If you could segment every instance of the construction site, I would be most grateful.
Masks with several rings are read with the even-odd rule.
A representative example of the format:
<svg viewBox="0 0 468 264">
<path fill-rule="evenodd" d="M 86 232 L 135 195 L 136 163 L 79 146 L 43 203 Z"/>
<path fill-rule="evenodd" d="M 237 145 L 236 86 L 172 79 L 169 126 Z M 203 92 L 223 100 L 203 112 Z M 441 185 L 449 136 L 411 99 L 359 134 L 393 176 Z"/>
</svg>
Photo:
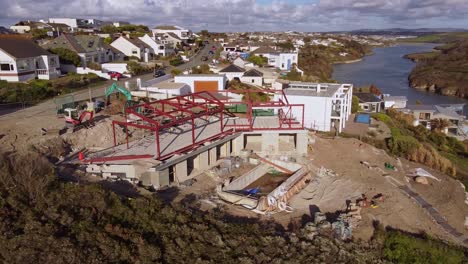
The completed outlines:
<svg viewBox="0 0 468 264">
<path fill-rule="evenodd" d="M 5 149 L 20 151 L 21 146 L 32 145 L 44 155 L 54 155 L 57 159 L 56 166 L 85 179 L 99 181 L 129 182 L 142 193 L 154 192 L 159 197 L 169 196 L 175 187 L 178 191 L 172 202 L 180 201 L 186 195 L 195 194 L 205 211 L 218 207 L 226 208 L 234 215 L 272 219 L 285 226 L 308 222 L 311 235 L 329 229 L 344 240 L 354 238 L 367 240 L 371 238 L 376 223 L 415 233 L 424 232 L 441 239 L 462 245 L 466 243 L 465 217 L 467 213 L 464 187 L 456 180 L 424 166 L 390 156 L 386 152 L 355 139 L 321 135 L 304 127 L 304 110 L 306 106 L 302 104 L 290 104 L 283 90 L 262 89 L 248 90 L 242 92 L 226 90 L 214 92 L 203 91 L 154 100 L 143 93 L 138 99 L 125 88 L 114 84 L 101 97 L 90 95 L 93 100 L 83 100 L 81 108 L 61 101 L 61 118 L 49 113 L 50 107 L 44 105 L 18 112 L 11 116 L 3 116 L 0 142 Z M 260 95 L 268 100 L 257 100 Z M 38 132 L 37 123 L 43 127 Z"/>
</svg>

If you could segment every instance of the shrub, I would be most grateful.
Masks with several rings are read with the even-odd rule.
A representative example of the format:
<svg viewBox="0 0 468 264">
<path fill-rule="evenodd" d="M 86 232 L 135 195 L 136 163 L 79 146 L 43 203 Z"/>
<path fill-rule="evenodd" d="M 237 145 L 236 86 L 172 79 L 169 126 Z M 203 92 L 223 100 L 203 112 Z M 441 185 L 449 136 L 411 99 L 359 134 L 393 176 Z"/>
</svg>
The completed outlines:
<svg viewBox="0 0 468 264">
<path fill-rule="evenodd" d="M 179 57 L 176 58 L 169 61 L 170 65 L 174 66 L 175 67 L 180 65 L 184 63 L 182 59 Z"/>
<path fill-rule="evenodd" d="M 96 63 L 89 63 L 88 62 L 87 67 L 93 70 L 99 71 L 103 69 L 102 68 L 100 64 Z"/>
<path fill-rule="evenodd" d="M 383 253 L 385 258 L 393 263 L 406 263 L 410 264 L 417 263 L 424 264 L 439 263 L 452 264 L 464 262 L 464 256 L 463 251 L 455 248 L 452 248 L 440 242 L 429 239 L 423 239 L 405 235 L 396 231 L 388 231 L 385 240 Z"/>
<path fill-rule="evenodd" d="M 81 66 L 81 59 L 78 55 L 78 54 L 68 49 L 64 48 L 55 48 L 48 50 L 51 52 L 58 55 L 61 64 L 71 64 L 77 67 Z"/>
<path fill-rule="evenodd" d="M 171 72 L 172 76 L 176 76 L 182 74 L 182 71 L 176 68 L 172 69 Z"/>
</svg>

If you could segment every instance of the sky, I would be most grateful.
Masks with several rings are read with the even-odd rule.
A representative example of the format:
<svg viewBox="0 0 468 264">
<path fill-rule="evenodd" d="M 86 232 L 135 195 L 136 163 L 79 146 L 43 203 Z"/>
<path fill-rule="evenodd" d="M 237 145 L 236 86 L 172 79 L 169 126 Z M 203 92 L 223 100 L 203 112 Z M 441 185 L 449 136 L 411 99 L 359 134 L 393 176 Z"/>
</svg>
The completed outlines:
<svg viewBox="0 0 468 264">
<path fill-rule="evenodd" d="M 204 29 L 212 31 L 289 31 L 287 30 L 316 32 L 331 31 L 342 31 L 360 29 L 378 29 L 399 27 L 404 28 L 468 28 L 468 0 L 287 0 L 129 0 L 0 0 L 0 25 L 9 26 L 21 20 L 33 20 L 46 19 L 50 17 L 62 17 L 93 18 L 108 21 L 127 21 L 138 24 L 143 24 L 153 27 L 157 25 L 179 25 L 197 31 Z"/>
</svg>

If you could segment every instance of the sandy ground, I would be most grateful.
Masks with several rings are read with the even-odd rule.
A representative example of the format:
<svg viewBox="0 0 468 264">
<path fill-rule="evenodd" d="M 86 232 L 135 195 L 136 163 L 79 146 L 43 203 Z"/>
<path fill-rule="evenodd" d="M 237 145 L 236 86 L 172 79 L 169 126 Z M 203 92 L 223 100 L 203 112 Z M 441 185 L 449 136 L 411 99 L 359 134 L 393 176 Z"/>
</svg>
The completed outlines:
<svg viewBox="0 0 468 264">
<path fill-rule="evenodd" d="M 337 138 L 333 139 L 325 139 L 317 137 L 310 156 L 312 163 L 316 166 L 322 166 L 335 172 L 337 176 L 314 177 L 310 184 L 297 195 L 291 199 L 290 204 L 295 210 L 291 215 L 282 214 L 277 217 L 280 222 L 290 218 L 297 220 L 301 219 L 305 214 L 310 216 L 311 211 L 334 212 L 338 210 L 344 210 L 348 199 L 354 201 L 363 194 L 371 197 L 379 193 L 385 194 L 385 201 L 379 204 L 378 208 L 363 208 L 362 213 L 363 219 L 359 228 L 354 231 L 354 237 L 364 239 L 369 239 L 373 231 L 372 223 L 375 219 L 383 225 L 415 233 L 425 232 L 431 235 L 448 241 L 457 242 L 436 224 L 422 208 L 397 188 L 383 175 L 387 174 L 401 183 L 409 186 L 431 204 L 460 232 L 468 234 L 464 228 L 464 219 L 468 212 L 464 199 L 465 193 L 459 182 L 449 177 L 419 165 L 405 161 L 399 162 L 382 151 L 354 139 Z M 422 167 L 442 181 L 429 180 L 430 185 L 421 185 L 412 181 L 407 182 L 405 175 L 411 168 Z M 384 168 L 385 161 L 395 165 L 398 171 L 389 171 Z M 366 161 L 381 168 L 369 169 L 359 162 Z"/>
</svg>

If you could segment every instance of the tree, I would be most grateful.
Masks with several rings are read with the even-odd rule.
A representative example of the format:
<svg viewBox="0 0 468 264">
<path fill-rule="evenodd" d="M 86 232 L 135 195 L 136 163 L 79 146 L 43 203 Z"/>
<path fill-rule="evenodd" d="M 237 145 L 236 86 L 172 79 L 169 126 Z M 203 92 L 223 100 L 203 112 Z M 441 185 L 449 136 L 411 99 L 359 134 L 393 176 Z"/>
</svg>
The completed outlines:
<svg viewBox="0 0 468 264">
<path fill-rule="evenodd" d="M 258 66 L 263 66 L 267 64 L 268 60 L 267 58 L 262 56 L 253 55 L 247 58 L 248 61 L 253 63 Z"/>
<path fill-rule="evenodd" d="M 213 73 L 210 68 L 209 65 L 205 64 L 201 65 L 197 67 L 193 67 L 192 69 L 192 73 L 195 74 L 208 74 Z"/>
<path fill-rule="evenodd" d="M 81 66 L 81 59 L 78 55 L 78 54 L 68 49 L 64 48 L 54 48 L 49 50 L 50 52 L 58 55 L 61 64 L 71 64 L 77 67 Z"/>
<path fill-rule="evenodd" d="M 172 76 L 176 76 L 182 74 L 182 71 L 176 68 L 172 69 L 171 72 Z"/>
<path fill-rule="evenodd" d="M 357 113 L 360 109 L 359 102 L 359 98 L 356 96 L 352 96 L 352 103 L 351 112 L 353 113 Z"/>
<path fill-rule="evenodd" d="M 285 51 L 290 51 L 295 49 L 293 48 L 295 48 L 293 43 L 289 40 L 286 42 L 281 42 L 276 44 L 277 46 L 278 47 Z"/>
<path fill-rule="evenodd" d="M 439 132 L 441 132 L 450 125 L 450 123 L 447 119 L 437 118 L 432 120 L 431 121 L 431 130 Z"/>
<path fill-rule="evenodd" d="M 127 63 L 127 67 L 129 71 L 132 75 L 138 75 L 148 71 L 148 68 L 147 68 L 143 66 L 139 63 L 135 61 L 130 61 Z"/>
<path fill-rule="evenodd" d="M 108 36 L 110 37 L 103 38 L 105 39 L 103 40 L 105 44 L 106 44 L 110 45 L 113 41 L 112 37 Z"/>
<path fill-rule="evenodd" d="M 380 96 L 382 94 L 381 90 L 376 86 L 377 85 L 371 84 L 369 88 L 369 92 L 377 96 Z"/>
<path fill-rule="evenodd" d="M 302 76 L 300 72 L 299 72 L 294 68 L 285 75 L 287 76 L 283 76 L 283 80 L 284 79 L 292 81 L 302 81 Z"/>
<path fill-rule="evenodd" d="M 311 37 L 307 37 L 309 36 L 303 38 L 304 43 L 305 43 L 307 44 L 311 42 Z"/>
<path fill-rule="evenodd" d="M 42 29 L 34 28 L 36 29 L 32 29 L 31 32 L 32 36 L 35 40 L 47 38 L 48 36 L 47 31 L 48 33 L 47 29 Z"/>
<path fill-rule="evenodd" d="M 201 30 L 200 33 L 200 35 L 204 37 L 208 37 L 209 35 L 209 34 L 208 30 Z"/>
<path fill-rule="evenodd" d="M 105 25 L 101 27 L 101 31 L 104 33 L 111 34 L 119 32 L 119 29 L 116 27 L 112 25 Z"/>
</svg>

